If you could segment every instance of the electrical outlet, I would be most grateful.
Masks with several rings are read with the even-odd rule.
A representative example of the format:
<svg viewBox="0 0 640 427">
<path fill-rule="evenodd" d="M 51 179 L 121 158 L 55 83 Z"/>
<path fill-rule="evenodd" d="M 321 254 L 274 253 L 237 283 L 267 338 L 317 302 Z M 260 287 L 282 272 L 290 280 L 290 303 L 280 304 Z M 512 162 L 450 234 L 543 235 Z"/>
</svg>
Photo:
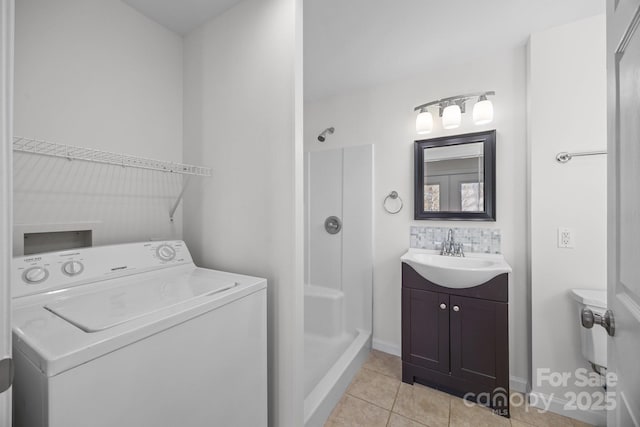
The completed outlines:
<svg viewBox="0 0 640 427">
<path fill-rule="evenodd" d="M 572 229 L 564 227 L 558 227 L 558 248 L 574 248 L 574 234 Z"/>
</svg>

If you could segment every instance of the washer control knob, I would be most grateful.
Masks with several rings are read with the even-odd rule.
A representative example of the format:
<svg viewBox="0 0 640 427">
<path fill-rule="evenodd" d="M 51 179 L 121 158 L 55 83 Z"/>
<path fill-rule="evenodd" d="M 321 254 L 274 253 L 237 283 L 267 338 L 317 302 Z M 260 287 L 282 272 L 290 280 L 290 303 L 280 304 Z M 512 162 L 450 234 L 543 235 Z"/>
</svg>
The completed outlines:
<svg viewBox="0 0 640 427">
<path fill-rule="evenodd" d="M 157 255 L 161 260 L 166 261 L 170 261 L 174 259 L 176 255 L 176 252 L 174 248 L 169 245 L 165 244 L 163 244 L 158 247 L 156 251 Z"/>
<path fill-rule="evenodd" d="M 44 281 L 48 278 L 49 274 L 48 270 L 44 267 L 36 266 L 37 267 L 32 267 L 26 270 L 23 274 L 23 280 L 28 284 L 36 284 L 40 283 Z"/>
<path fill-rule="evenodd" d="M 62 267 L 62 269 L 63 273 L 69 276 L 75 276 L 83 272 L 84 268 L 83 264 L 81 262 L 77 261 L 69 261 L 65 263 L 64 263 Z"/>
</svg>

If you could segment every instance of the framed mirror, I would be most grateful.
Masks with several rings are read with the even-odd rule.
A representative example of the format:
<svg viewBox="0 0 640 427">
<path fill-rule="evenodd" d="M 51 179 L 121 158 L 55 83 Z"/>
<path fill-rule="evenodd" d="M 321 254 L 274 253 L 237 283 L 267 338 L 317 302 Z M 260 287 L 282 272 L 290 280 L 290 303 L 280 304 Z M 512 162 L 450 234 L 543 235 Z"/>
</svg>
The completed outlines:
<svg viewBox="0 0 640 427">
<path fill-rule="evenodd" d="M 496 130 L 451 136 L 415 141 L 414 148 L 415 165 L 414 170 L 415 220 L 469 220 L 496 221 L 496 177 L 495 164 Z"/>
</svg>

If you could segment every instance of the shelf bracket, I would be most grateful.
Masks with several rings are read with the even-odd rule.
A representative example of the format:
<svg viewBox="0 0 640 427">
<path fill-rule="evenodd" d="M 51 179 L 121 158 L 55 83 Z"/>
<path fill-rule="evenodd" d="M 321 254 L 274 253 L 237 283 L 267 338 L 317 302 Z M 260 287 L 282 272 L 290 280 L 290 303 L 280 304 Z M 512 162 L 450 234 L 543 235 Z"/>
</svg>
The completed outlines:
<svg viewBox="0 0 640 427">
<path fill-rule="evenodd" d="M 179 205 L 183 198 L 185 192 L 187 188 L 190 181 L 190 176 L 184 176 L 184 177 L 182 189 L 178 196 L 178 197 L 174 204 L 169 213 L 170 221 L 173 222 L 175 213 Z"/>
</svg>

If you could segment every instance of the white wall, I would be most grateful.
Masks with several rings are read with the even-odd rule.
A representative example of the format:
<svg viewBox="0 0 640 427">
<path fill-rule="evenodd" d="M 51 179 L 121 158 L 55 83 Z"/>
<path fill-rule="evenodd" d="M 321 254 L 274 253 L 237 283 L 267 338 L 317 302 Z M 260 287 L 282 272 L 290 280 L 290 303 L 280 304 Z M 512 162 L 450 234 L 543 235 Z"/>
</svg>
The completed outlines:
<svg viewBox="0 0 640 427">
<path fill-rule="evenodd" d="M 495 53 L 475 62 L 447 65 L 419 74 L 411 78 L 360 91 L 305 103 L 305 149 L 310 151 L 344 146 L 370 144 L 375 144 L 374 244 L 374 346 L 399 354 L 401 342 L 401 278 L 400 257 L 409 247 L 409 225 L 458 226 L 478 226 L 497 227 L 502 230 L 502 247 L 506 258 L 513 268 L 513 294 L 510 308 L 511 374 L 523 381 L 528 377 L 528 335 L 527 331 L 528 291 L 526 280 L 526 191 L 525 46 L 516 49 Z M 497 223 L 435 222 L 413 221 L 413 142 L 420 137 L 415 134 L 415 120 L 414 107 L 428 101 L 458 94 L 483 90 L 495 90 L 497 94 L 493 99 L 496 120 L 491 125 L 480 127 L 472 124 L 470 112 L 464 115 L 462 127 L 451 131 L 436 129 L 428 137 L 465 133 L 495 128 L 497 132 Z M 404 201 L 404 209 L 397 215 L 387 214 L 382 207 L 383 198 L 395 189 Z M 317 134 L 328 126 L 335 126 L 335 133 L 327 137 L 326 143 L 317 143 Z"/>
<path fill-rule="evenodd" d="M 15 90 L 15 135 L 178 162 L 182 157 L 182 39 L 119 1 L 91 0 L 21 0 L 16 3 Z M 102 244 L 162 238 L 182 238 L 182 223 L 180 210 L 174 223 L 169 222 L 168 212 L 181 188 L 181 177 L 164 173 L 16 153 L 14 165 L 14 222 L 20 224 L 50 224 L 86 222 L 102 222 L 93 244 Z"/>
<path fill-rule="evenodd" d="M 300 81 L 301 59 L 301 0 L 246 0 L 186 36 L 185 45 L 184 157 L 187 162 L 203 163 L 213 168 L 213 178 L 195 182 L 186 195 L 184 235 L 196 262 L 200 266 L 260 276 L 268 278 L 269 322 L 269 358 L 270 426 L 297 427 L 303 424 L 302 342 L 303 326 L 303 195 Z"/>
<path fill-rule="evenodd" d="M 580 327 L 576 304 L 568 294 L 571 288 L 606 288 L 606 156 L 578 157 L 565 164 L 556 163 L 555 157 L 558 152 L 606 150 L 606 100 L 605 17 L 598 16 L 531 35 L 529 50 L 529 98 L 530 104 L 529 135 L 531 198 L 532 349 L 533 391 L 557 398 L 555 410 L 560 411 L 567 392 L 580 392 L 586 389 L 573 386 L 573 378 L 567 387 L 552 387 L 546 383 L 537 386 L 536 370 L 544 367 L 552 371 L 574 373 L 576 369 L 589 366 L 581 356 L 579 335 Z M 570 227 L 575 233 L 575 249 L 561 249 L 557 247 L 557 227 Z M 588 416 L 572 411 L 565 413 L 570 416 Z"/>
</svg>

